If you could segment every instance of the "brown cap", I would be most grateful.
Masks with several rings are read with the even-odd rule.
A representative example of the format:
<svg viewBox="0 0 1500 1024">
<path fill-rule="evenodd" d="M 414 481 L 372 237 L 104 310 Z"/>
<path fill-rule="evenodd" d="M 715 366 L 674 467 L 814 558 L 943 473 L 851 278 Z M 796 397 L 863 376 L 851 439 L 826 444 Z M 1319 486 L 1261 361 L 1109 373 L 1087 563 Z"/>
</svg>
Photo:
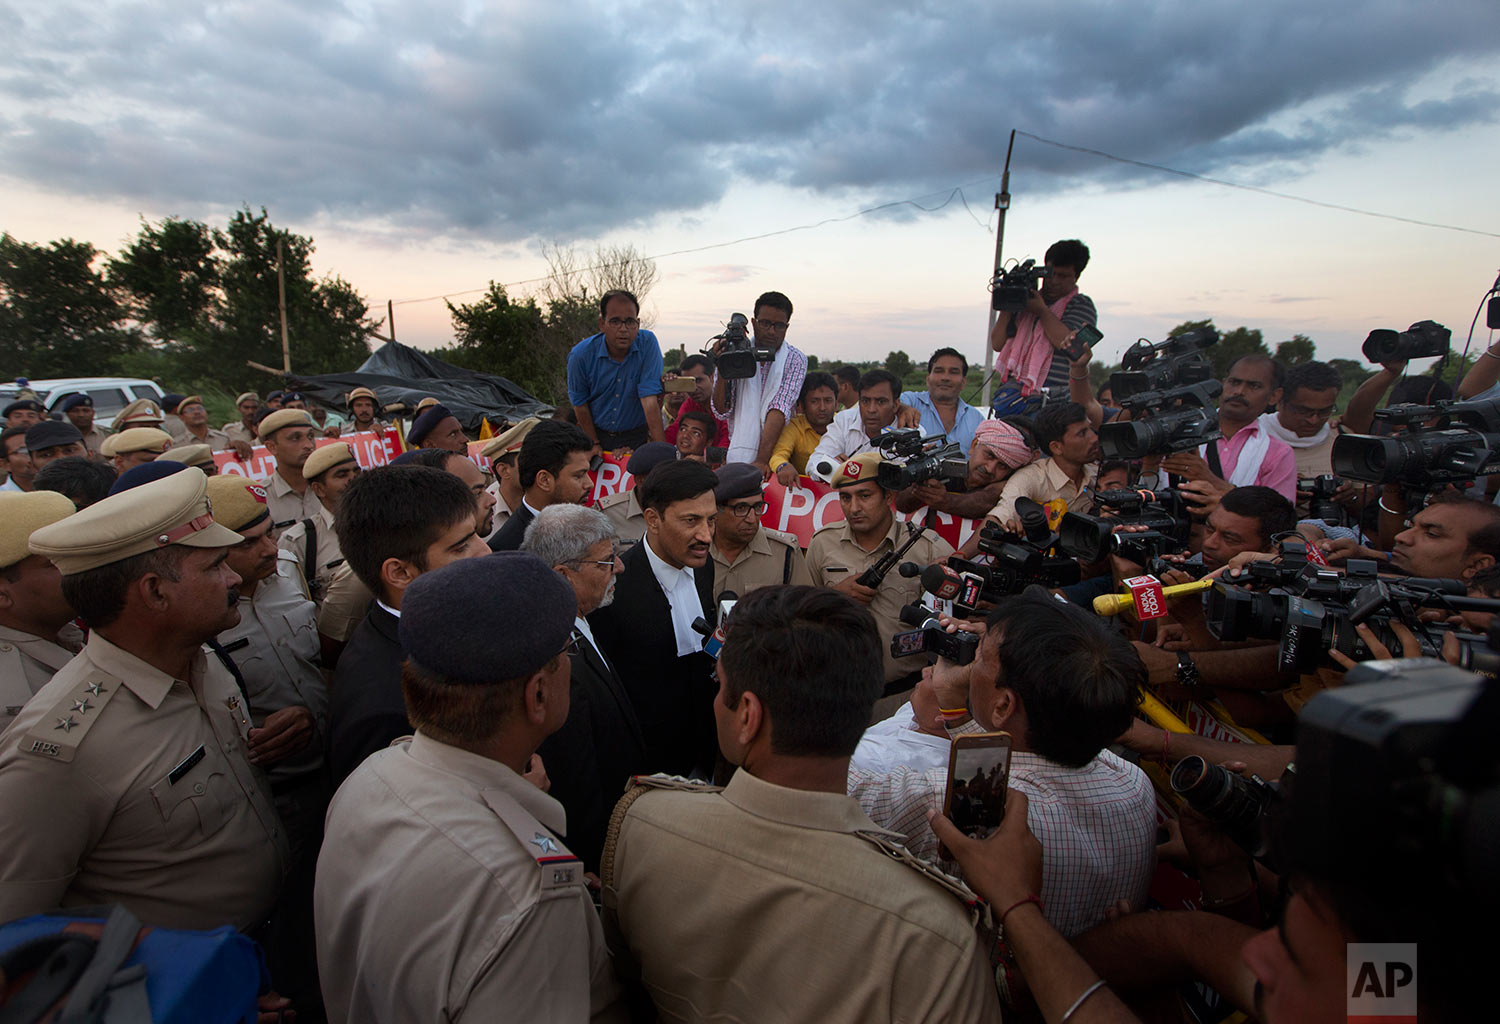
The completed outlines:
<svg viewBox="0 0 1500 1024">
<path fill-rule="evenodd" d="M 830 482 L 835 489 L 866 482 L 877 482 L 877 468 L 883 460 L 879 451 L 867 451 L 847 459 L 832 476 Z"/>
<path fill-rule="evenodd" d="M 239 531 L 250 527 L 269 514 L 266 488 L 260 484 L 239 475 L 220 475 L 208 479 L 207 496 L 212 505 L 215 521 L 232 530 Z"/>
<path fill-rule="evenodd" d="M 116 429 L 145 426 L 155 426 L 164 422 L 165 417 L 159 405 L 153 400 L 142 398 L 131 402 L 117 413 L 113 421 Z"/>
<path fill-rule="evenodd" d="M 184 408 L 192 404 L 205 405 L 202 397 L 198 395 L 190 395 L 179 401 L 176 408 L 176 412 L 179 416 Z"/>
<path fill-rule="evenodd" d="M 101 454 L 107 457 L 142 451 L 153 451 L 159 454 L 163 453 L 171 447 L 172 437 L 164 431 L 153 427 L 132 427 L 105 438 L 101 445 Z"/>
<path fill-rule="evenodd" d="M 307 459 L 302 469 L 304 478 L 309 480 L 314 479 L 335 466 L 355 460 L 355 455 L 351 446 L 344 442 L 335 442 L 318 447 Z"/>
<path fill-rule="evenodd" d="M 180 446 L 174 446 L 160 456 L 161 460 L 180 462 L 186 465 L 193 466 L 211 465 L 213 462 L 211 445 L 205 444 L 189 444 Z"/>
<path fill-rule="evenodd" d="M 371 388 L 360 386 L 350 391 L 347 397 L 346 405 L 351 406 L 354 400 L 360 398 L 370 399 L 375 405 L 378 412 L 381 404 L 377 395 Z"/>
<path fill-rule="evenodd" d="M 434 397 L 428 396 L 419 401 L 415 409 L 415 413 L 419 414 L 427 408 L 440 404 L 438 399 Z"/>
<path fill-rule="evenodd" d="M 229 547 L 243 542 L 240 536 L 214 520 L 207 492 L 209 480 L 200 470 L 188 468 L 158 480 L 114 494 L 65 519 L 35 531 L 28 542 L 31 552 L 49 557 L 64 575 L 79 573 L 174 544 L 202 548 Z"/>
<path fill-rule="evenodd" d="M 260 399 L 258 394 L 254 392 L 246 392 L 240 394 L 235 400 L 236 407 L 248 400 L 253 400 L 259 403 Z"/>
<path fill-rule="evenodd" d="M 58 492 L 40 490 L 27 493 L 0 492 L 0 568 L 12 566 L 30 555 L 29 538 L 36 531 L 73 515 L 75 511 L 73 502 Z"/>
<path fill-rule="evenodd" d="M 316 425 L 307 411 L 298 409 L 283 409 L 273 412 L 260 421 L 258 428 L 258 437 L 263 440 L 268 438 L 280 429 L 292 426 L 305 426 L 317 430 Z"/>
<path fill-rule="evenodd" d="M 541 421 L 538 417 L 528 417 L 504 431 L 488 442 L 481 451 L 484 457 L 493 461 L 513 451 L 517 451 L 527 436 Z"/>
</svg>

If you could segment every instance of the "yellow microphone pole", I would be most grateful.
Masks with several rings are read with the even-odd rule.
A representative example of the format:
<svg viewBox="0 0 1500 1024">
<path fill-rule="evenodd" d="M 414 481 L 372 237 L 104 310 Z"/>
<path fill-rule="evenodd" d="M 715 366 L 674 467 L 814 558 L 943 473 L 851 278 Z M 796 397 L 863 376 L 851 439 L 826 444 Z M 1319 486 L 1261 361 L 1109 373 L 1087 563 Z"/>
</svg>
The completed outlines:
<svg viewBox="0 0 1500 1024">
<path fill-rule="evenodd" d="M 1124 594 L 1107 594 L 1096 597 L 1092 606 L 1099 615 L 1112 616 L 1134 607 L 1134 596 L 1130 593 Z M 1169 598 L 1202 591 L 1209 589 L 1213 586 L 1214 580 L 1205 579 L 1163 588 L 1162 593 L 1165 598 Z"/>
</svg>

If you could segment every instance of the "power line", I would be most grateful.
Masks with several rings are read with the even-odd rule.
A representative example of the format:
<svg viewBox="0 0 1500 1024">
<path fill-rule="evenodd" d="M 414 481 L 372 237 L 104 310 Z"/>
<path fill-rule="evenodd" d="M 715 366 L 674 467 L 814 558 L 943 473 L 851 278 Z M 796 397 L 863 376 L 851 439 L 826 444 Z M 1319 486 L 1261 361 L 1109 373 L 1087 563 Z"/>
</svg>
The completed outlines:
<svg viewBox="0 0 1500 1024">
<path fill-rule="evenodd" d="M 946 208 L 956 197 L 980 227 L 987 231 L 992 230 L 974 214 L 967 202 L 962 189 L 980 184 L 998 177 L 991 175 L 960 185 L 908 199 L 897 200 L 858 210 L 850 214 L 706 245 L 667 252 L 640 258 L 654 260 L 701 252 L 818 228 L 830 224 L 843 222 L 901 206 L 910 206 L 924 213 L 934 213 Z M 392 301 L 396 305 L 401 305 L 434 301 L 487 291 L 489 286 L 426 297 Z M 630 261 L 618 261 L 609 263 L 591 265 L 564 272 L 558 276 L 569 277 L 577 274 L 623 266 Z M 548 281 L 554 276 L 549 275 L 502 284 L 502 288 L 508 289 Z M 936 196 L 946 196 L 943 201 L 935 206 L 924 206 L 918 201 Z"/>
<path fill-rule="evenodd" d="M 1095 156 L 1116 162 L 1276 198 L 1349 213 L 1421 226 L 1461 232 L 1500 239 L 1500 233 L 1428 221 L 1338 204 L 1280 192 L 1255 186 L 1238 183 L 1165 166 L 1123 157 L 1095 149 L 1073 145 L 1046 138 L 1017 128 L 1016 133 L 1047 145 L 1066 150 Z"/>
</svg>

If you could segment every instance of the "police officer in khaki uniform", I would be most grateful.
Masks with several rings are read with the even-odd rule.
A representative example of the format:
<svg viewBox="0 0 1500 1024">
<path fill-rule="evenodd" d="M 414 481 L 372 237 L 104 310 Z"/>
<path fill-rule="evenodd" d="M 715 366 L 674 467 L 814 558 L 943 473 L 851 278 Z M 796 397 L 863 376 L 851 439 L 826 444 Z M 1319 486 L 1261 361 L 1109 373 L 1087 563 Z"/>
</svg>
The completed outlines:
<svg viewBox="0 0 1500 1024">
<path fill-rule="evenodd" d="M 193 444 L 206 444 L 214 451 L 229 450 L 232 446 L 231 437 L 224 431 L 210 426 L 206 407 L 201 396 L 194 395 L 184 398 L 177 406 L 177 416 L 183 426 L 182 433 L 174 435 L 174 443 L 182 445 Z"/>
<path fill-rule="evenodd" d="M 731 616 L 717 666 L 719 687 L 714 706 L 719 748 L 737 771 L 722 790 L 656 776 L 644 779 L 617 804 L 600 871 L 608 935 L 623 978 L 638 976 L 662 1021 L 1000 1021 L 1000 1013 L 988 943 L 975 930 L 979 901 L 959 882 L 924 866 L 901 846 L 902 836 L 879 828 L 845 792 L 849 764 L 881 689 L 875 624 L 863 606 L 823 588 L 766 586 L 741 599 Z"/>
<path fill-rule="evenodd" d="M 486 489 L 495 499 L 491 530 L 481 538 L 487 542 L 499 532 L 514 511 L 520 508 L 525 490 L 520 483 L 517 463 L 521 445 L 534 427 L 542 421 L 536 417 L 528 417 L 499 434 L 481 449 L 483 456 L 490 461 L 495 481 Z"/>
<path fill-rule="evenodd" d="M 76 614 L 62 594 L 60 573 L 48 559 L 31 553 L 28 544 L 31 533 L 73 515 L 74 503 L 59 493 L 48 491 L 0 494 L 0 731 L 10 724 L 25 703 L 71 660 L 83 645 L 84 635 L 71 623 Z"/>
<path fill-rule="evenodd" d="M 303 467 L 316 448 L 316 438 L 322 433 L 305 409 L 281 409 L 265 417 L 259 425 L 260 440 L 277 462 L 274 471 L 259 483 L 266 488 L 273 525 L 273 533 L 277 537 L 295 522 L 316 516 L 321 505 L 303 474 Z"/>
<path fill-rule="evenodd" d="M 352 418 L 340 427 L 340 434 L 349 434 L 361 432 L 375 432 L 383 434 L 391 426 L 377 416 L 381 408 L 378 396 L 372 389 L 365 387 L 357 387 L 349 392 L 346 406 Z"/>
<path fill-rule="evenodd" d="M 890 655 L 890 641 L 894 635 L 912 628 L 900 620 L 900 608 L 919 599 L 923 590 L 917 577 L 902 577 L 893 566 L 876 589 L 857 582 L 864 570 L 895 549 L 902 547 L 910 536 L 906 525 L 895 518 L 892 503 L 894 495 L 877 483 L 877 468 L 882 460 L 879 451 L 868 451 L 845 461 L 831 477 L 846 519 L 825 526 L 815 533 L 807 551 L 807 561 L 814 583 L 839 589 L 870 609 L 879 629 L 885 679 L 889 688 L 908 679 L 913 686 L 922 666 Z M 944 560 L 955 553 L 951 545 L 928 529 L 901 558 L 924 567 Z"/>
<path fill-rule="evenodd" d="M 366 758 L 343 783 L 330 806 L 315 888 L 319 970 L 331 1024 L 465 1020 L 570 1021 L 626 1019 L 600 923 L 585 885 L 583 865 L 558 838 L 566 828 L 563 806 L 539 789 L 542 771 L 533 754 L 543 739 L 563 725 L 569 711 L 570 644 L 577 604 L 572 587 L 534 554 L 510 551 L 457 561 L 420 576 L 404 590 L 399 628 L 410 717 L 416 733 Z"/>
<path fill-rule="evenodd" d="M 633 487 L 602 498 L 596 505 L 615 528 L 622 552 L 637 543 L 644 537 L 646 530 L 644 513 Z M 659 464 L 675 460 L 678 454 L 675 446 L 664 442 L 648 442 L 635 450 L 627 461 L 626 470 L 638 484 Z"/>
<path fill-rule="evenodd" d="M 759 520 L 766 507 L 762 492 L 760 469 L 750 464 L 730 463 L 715 471 L 720 481 L 714 490 L 718 508 L 710 554 L 715 567 L 714 598 L 728 591 L 740 597 L 759 586 L 785 584 L 810 585 L 812 580 L 802 551 L 795 535 L 765 528 Z"/>
<path fill-rule="evenodd" d="M 71 423 L 78 428 L 90 456 L 99 456 L 102 443 L 109 433 L 94 424 L 95 411 L 92 398 L 84 393 L 74 393 L 63 400 L 59 408 Z"/>
<path fill-rule="evenodd" d="M 122 475 L 133 467 L 153 461 L 172 447 L 172 439 L 165 431 L 152 427 L 131 427 L 111 435 L 105 439 L 101 447 L 101 455 L 111 460 L 118 474 Z"/>
<path fill-rule="evenodd" d="M 318 512 L 313 516 L 296 522 L 282 533 L 278 542 L 280 549 L 294 561 L 303 578 L 307 581 L 313 601 L 321 605 L 336 571 L 344 562 L 335 530 L 335 519 L 338 501 L 343 492 L 361 471 L 351 446 L 343 441 L 317 448 L 303 466 L 303 475 L 319 502 Z"/>
<path fill-rule="evenodd" d="M 177 928 L 254 927 L 264 921 L 276 898 L 286 864 L 287 842 L 263 775 L 246 757 L 251 722 L 243 695 L 228 670 L 201 645 L 239 620 L 232 590 L 240 581 L 223 563 L 240 536 L 213 521 L 203 473 L 190 468 L 109 497 L 30 536 L 31 551 L 49 558 L 62 572 L 64 594 L 91 630 L 85 649 L 35 695 L 0 740 L 0 921 L 58 907 L 121 902 L 146 924 Z"/>
<path fill-rule="evenodd" d="M 140 398 L 129 403 L 117 413 L 112 422 L 112 431 L 116 434 L 128 429 L 140 427 L 163 428 L 166 417 L 160 406 L 152 399 Z"/>
</svg>

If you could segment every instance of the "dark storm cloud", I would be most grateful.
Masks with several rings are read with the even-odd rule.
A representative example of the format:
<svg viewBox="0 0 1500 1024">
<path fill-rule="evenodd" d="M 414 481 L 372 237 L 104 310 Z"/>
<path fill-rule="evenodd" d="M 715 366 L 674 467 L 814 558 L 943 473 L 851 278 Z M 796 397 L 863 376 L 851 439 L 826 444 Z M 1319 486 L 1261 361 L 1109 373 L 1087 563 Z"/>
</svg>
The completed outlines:
<svg viewBox="0 0 1500 1024">
<path fill-rule="evenodd" d="M 1491 0 L 1453 0 L 1441 13 L 1397 0 L 1366 0 L 1355 15 L 1297 2 L 1012 5 L 956 2 L 911 11 L 846 2 L 719 4 L 376 3 L 315 1 L 173 5 L 56 3 L 0 6 L 10 52 L 0 80 L 0 173 L 69 193 L 135 201 L 184 212 L 245 202 L 288 216 L 324 215 L 382 221 L 417 234 L 475 234 L 494 239 L 585 237 L 668 213 L 685 214 L 719 199 L 735 181 L 768 181 L 863 200 L 913 194 L 999 171 L 1010 127 L 1203 173 L 1299 168 L 1328 150 L 1368 145 L 1413 128 L 1458 129 L 1491 121 L 1498 106 L 1494 82 L 1462 79 L 1418 93 L 1434 72 L 1479 63 L 1500 47 L 1500 7 Z M 1017 166 L 1047 173 L 1029 187 L 1151 179 L 1142 171 L 1020 139 Z"/>
</svg>

